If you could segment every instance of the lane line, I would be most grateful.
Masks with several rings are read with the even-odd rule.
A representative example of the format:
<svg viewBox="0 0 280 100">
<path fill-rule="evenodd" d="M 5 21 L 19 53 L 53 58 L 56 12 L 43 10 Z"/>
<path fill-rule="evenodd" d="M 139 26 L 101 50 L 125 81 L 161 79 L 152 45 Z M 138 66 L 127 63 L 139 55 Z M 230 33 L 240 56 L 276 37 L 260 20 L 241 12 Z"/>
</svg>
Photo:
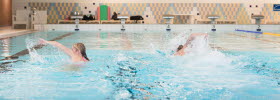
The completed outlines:
<svg viewBox="0 0 280 100">
<path fill-rule="evenodd" d="M 262 34 L 274 36 L 280 36 L 280 34 L 275 33 L 263 32 L 256 31 L 242 30 L 237 29 L 234 31 L 243 32 L 249 33 Z"/>
</svg>

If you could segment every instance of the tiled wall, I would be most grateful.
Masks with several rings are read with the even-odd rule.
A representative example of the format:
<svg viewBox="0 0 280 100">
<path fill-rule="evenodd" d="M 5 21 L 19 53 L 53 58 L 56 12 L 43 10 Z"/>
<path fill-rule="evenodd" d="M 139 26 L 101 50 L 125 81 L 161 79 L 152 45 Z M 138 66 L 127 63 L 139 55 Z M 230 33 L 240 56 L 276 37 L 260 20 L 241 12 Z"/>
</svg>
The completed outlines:
<svg viewBox="0 0 280 100">
<path fill-rule="evenodd" d="M 35 7 L 40 10 L 47 10 L 48 14 L 48 23 L 53 24 L 57 23 L 57 21 L 61 19 L 65 19 L 73 11 L 81 11 L 88 15 L 91 10 L 91 14 L 95 14 L 96 8 L 100 5 L 108 5 L 111 9 L 111 11 L 123 14 L 134 15 L 143 15 L 145 23 L 152 24 L 158 24 L 165 23 L 161 16 L 164 14 L 188 14 L 195 15 L 195 19 L 200 20 L 207 20 L 206 16 L 209 14 L 216 14 L 221 16 L 220 20 L 236 20 L 238 24 L 251 24 L 255 22 L 251 18 L 251 14 L 260 14 L 265 15 L 265 20 L 262 21 L 263 24 L 267 23 L 276 22 L 280 22 L 280 12 L 273 11 L 273 3 L 257 2 L 252 4 L 248 3 L 205 3 L 201 2 L 197 3 L 106 3 L 102 3 L 102 0 L 99 0 L 99 3 L 93 4 L 88 2 L 82 2 L 78 0 L 70 2 L 55 2 L 53 1 L 35 2 L 36 0 L 32 0 L 28 2 L 28 8 Z M 185 17 L 181 17 L 173 23 L 186 23 Z M 21 9 L 16 6 L 12 6 L 14 10 Z M 18 5 L 17 3 L 13 5 Z M 84 8 L 87 7 L 87 9 Z"/>
<path fill-rule="evenodd" d="M 33 2 L 28 4 L 30 8 L 31 7 L 36 7 L 37 10 L 47 10 L 48 17 L 47 21 L 48 19 L 47 23 L 52 24 L 54 24 L 58 22 L 58 20 L 62 19 L 66 19 L 71 13 L 72 12 L 77 11 L 81 12 L 81 6 L 80 8 L 79 3 L 45 3 Z"/>
<path fill-rule="evenodd" d="M 273 11 L 273 4 L 265 4 L 263 9 L 262 10 L 261 14 L 268 17 L 265 17 L 265 20 L 264 21 L 268 22 L 266 23 L 270 22 L 268 23 L 273 22 L 279 22 L 280 20 L 280 11 Z"/>
</svg>

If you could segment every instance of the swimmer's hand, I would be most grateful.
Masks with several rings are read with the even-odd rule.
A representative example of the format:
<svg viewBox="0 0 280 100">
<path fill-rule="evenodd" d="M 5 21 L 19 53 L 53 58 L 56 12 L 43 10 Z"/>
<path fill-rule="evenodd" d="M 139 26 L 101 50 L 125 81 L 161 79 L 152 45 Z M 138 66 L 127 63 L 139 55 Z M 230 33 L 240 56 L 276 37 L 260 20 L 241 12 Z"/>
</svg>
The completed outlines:
<svg viewBox="0 0 280 100">
<path fill-rule="evenodd" d="M 39 40 L 39 44 L 44 45 L 46 45 L 48 41 L 45 40 L 41 38 Z"/>
</svg>

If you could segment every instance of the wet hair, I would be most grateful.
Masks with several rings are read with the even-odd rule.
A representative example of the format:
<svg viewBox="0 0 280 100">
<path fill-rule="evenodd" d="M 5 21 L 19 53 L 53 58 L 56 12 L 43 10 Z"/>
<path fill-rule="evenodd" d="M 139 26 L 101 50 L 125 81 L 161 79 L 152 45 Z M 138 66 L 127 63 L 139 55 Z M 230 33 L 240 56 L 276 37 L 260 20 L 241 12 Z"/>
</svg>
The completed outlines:
<svg viewBox="0 0 280 100">
<path fill-rule="evenodd" d="M 177 52 L 181 50 L 183 47 L 183 45 L 179 45 L 177 49 Z"/>
<path fill-rule="evenodd" d="M 84 58 L 89 61 L 89 58 L 87 57 L 85 45 L 82 43 L 77 43 L 72 46 L 77 49 L 78 49 Z"/>
</svg>

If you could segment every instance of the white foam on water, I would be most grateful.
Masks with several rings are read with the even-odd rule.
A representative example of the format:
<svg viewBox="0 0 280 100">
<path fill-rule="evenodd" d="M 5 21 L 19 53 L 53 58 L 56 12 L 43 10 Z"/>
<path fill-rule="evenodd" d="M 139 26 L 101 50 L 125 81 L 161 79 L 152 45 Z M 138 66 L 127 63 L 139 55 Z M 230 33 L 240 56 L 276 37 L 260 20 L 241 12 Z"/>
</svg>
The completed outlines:
<svg viewBox="0 0 280 100">
<path fill-rule="evenodd" d="M 115 96 L 115 100 L 121 100 L 130 99 L 131 95 L 127 90 L 121 90 L 117 91 L 117 94 Z"/>
<path fill-rule="evenodd" d="M 115 59 L 116 62 L 123 61 L 127 61 L 128 59 L 124 54 L 120 53 L 119 53 Z"/>
</svg>

